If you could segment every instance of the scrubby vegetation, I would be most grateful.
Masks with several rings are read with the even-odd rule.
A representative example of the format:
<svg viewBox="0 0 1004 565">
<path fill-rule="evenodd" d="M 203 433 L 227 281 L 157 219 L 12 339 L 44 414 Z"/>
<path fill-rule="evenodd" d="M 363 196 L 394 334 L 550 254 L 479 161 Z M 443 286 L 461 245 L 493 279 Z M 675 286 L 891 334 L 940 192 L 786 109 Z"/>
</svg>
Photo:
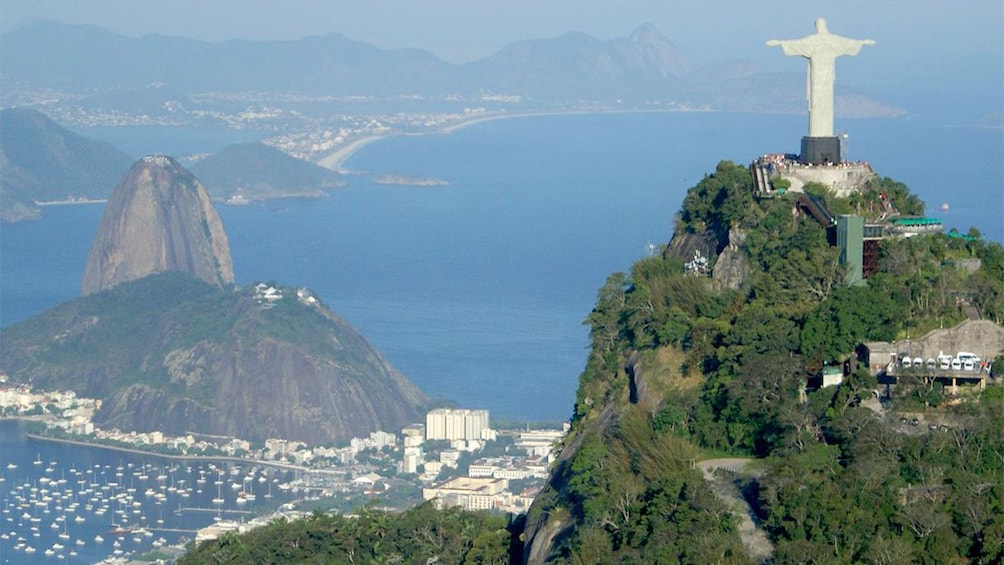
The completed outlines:
<svg viewBox="0 0 1004 565">
<path fill-rule="evenodd" d="M 349 563 L 394 563 L 411 564 L 442 563 L 500 565 L 510 562 L 510 551 L 514 551 L 518 561 L 520 547 L 509 547 L 519 526 L 500 516 L 449 509 L 437 510 L 430 502 L 398 514 L 392 514 L 366 507 L 355 515 L 345 517 L 317 512 L 308 518 L 289 521 L 279 520 L 243 535 L 228 533 L 218 540 L 206 543 L 179 560 L 177 565 L 270 563 L 274 564 Z"/>
</svg>

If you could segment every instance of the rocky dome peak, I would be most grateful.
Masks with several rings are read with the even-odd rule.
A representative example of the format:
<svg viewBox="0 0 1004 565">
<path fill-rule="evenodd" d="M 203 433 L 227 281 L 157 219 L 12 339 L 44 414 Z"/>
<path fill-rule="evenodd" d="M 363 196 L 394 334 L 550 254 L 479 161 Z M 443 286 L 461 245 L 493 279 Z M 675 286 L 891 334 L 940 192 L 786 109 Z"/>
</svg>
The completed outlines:
<svg viewBox="0 0 1004 565">
<path fill-rule="evenodd" d="M 120 283 L 167 271 L 180 271 L 221 287 L 232 285 L 234 281 L 233 268 L 228 241 L 219 216 L 202 184 L 176 161 L 166 155 L 149 155 L 136 162 L 119 183 L 110 197 L 89 253 L 82 284 L 82 294 L 87 295 L 114 287 Z"/>
<path fill-rule="evenodd" d="M 647 23 L 636 29 L 629 38 L 613 40 L 612 45 L 621 55 L 629 66 L 636 71 L 666 78 L 681 76 L 689 71 L 689 66 L 685 59 L 673 43 L 659 32 L 654 25 Z"/>
</svg>

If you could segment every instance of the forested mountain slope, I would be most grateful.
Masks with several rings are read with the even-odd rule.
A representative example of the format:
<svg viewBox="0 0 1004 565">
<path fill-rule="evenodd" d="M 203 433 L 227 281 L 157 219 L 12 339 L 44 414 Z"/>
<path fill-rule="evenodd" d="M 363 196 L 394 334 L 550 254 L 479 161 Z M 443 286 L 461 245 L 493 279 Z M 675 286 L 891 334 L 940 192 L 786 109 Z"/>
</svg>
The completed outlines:
<svg viewBox="0 0 1004 565">
<path fill-rule="evenodd" d="M 880 386 L 863 368 L 850 374 L 840 386 L 799 393 L 825 365 L 849 360 L 859 342 L 915 335 L 964 320 L 961 297 L 998 325 L 1004 317 L 1004 251 L 999 243 L 945 235 L 883 240 L 878 270 L 863 286 L 845 287 L 837 249 L 829 245 L 825 228 L 807 215 L 793 215 L 793 196 L 755 201 L 748 169 L 724 162 L 689 192 L 678 220 L 677 237 L 697 236 L 726 246 L 722 236 L 738 230 L 747 234 L 740 251 L 753 268 L 737 289 L 717 290 L 710 278 L 686 275 L 683 262 L 671 253 L 638 261 L 628 274 L 616 273 L 607 280 L 588 319 L 593 344 L 578 392 L 572 430 L 548 486 L 530 512 L 526 535 L 529 561 L 588 562 L 747 562 L 751 559 L 737 540 L 735 519 L 722 511 L 691 464 L 719 453 L 759 459 L 757 475 L 736 478 L 775 545 L 775 562 L 999 562 L 1004 523 L 1000 474 L 1004 452 L 1004 396 L 999 385 L 952 400 L 939 385 L 901 379 L 884 410 L 873 399 Z M 834 212 L 879 210 L 882 195 L 895 200 L 898 209 L 923 212 L 923 204 L 900 183 L 880 178 L 848 200 L 836 199 L 820 186 L 811 186 Z M 922 413 L 946 425 L 923 428 L 902 424 L 903 413 Z M 981 265 L 974 273 L 957 266 L 977 257 Z"/>
<path fill-rule="evenodd" d="M 104 399 L 94 423 L 129 431 L 162 431 L 172 436 L 199 433 L 237 437 L 257 441 L 275 437 L 328 445 L 382 429 L 398 429 L 419 419 L 429 405 L 426 395 L 402 375 L 349 324 L 304 289 L 267 285 L 222 289 L 180 272 L 168 272 L 149 276 L 71 301 L 0 331 L 0 368 L 13 383 L 25 382 L 40 390 L 72 390 L 84 397 Z M 260 289 L 267 286 L 273 290 L 267 298 Z"/>
<path fill-rule="evenodd" d="M 700 472 L 701 462 L 725 456 L 747 460 L 741 471 L 723 474 L 717 485 L 735 483 L 769 539 L 774 563 L 997 563 L 1004 560 L 1004 486 L 1001 481 L 1004 452 L 1004 391 L 996 380 L 985 392 L 970 389 L 955 397 L 938 385 L 903 377 L 880 406 L 875 394 L 885 391 L 866 370 L 852 370 L 841 385 L 800 392 L 825 365 L 849 360 L 861 341 L 920 335 L 930 329 L 960 323 L 972 309 L 999 325 L 1004 317 L 1004 248 L 973 233 L 883 240 L 878 271 L 862 286 L 846 287 L 837 251 L 828 241 L 826 229 L 810 217 L 793 213 L 795 195 L 756 201 L 748 169 L 725 161 L 690 190 L 679 215 L 675 238 L 694 238 L 708 244 L 712 270 L 728 248 L 750 264 L 749 274 L 735 285 L 726 287 L 703 275 L 688 275 L 684 261 L 674 255 L 679 239 L 662 255 L 639 260 L 628 273 L 614 273 L 599 291 L 595 308 L 588 316 L 592 346 L 580 382 L 570 432 L 546 486 L 527 515 L 523 532 L 511 531 L 513 545 L 525 540 L 522 555 L 512 551 L 511 558 L 528 563 L 756 563 L 764 558 L 745 545 L 735 510 Z M 922 214 L 924 206 L 903 184 L 879 177 L 849 200 L 836 199 L 820 186 L 809 186 L 834 213 L 879 214 L 883 194 L 900 209 Z M 439 563 L 492 563 L 472 553 L 442 553 Z M 299 541 L 335 535 L 299 524 Z M 289 562 L 275 550 L 254 555 L 264 561 Z M 199 555 L 226 550 L 229 540 L 210 543 Z M 425 562 L 429 554 L 404 555 L 402 562 Z M 493 530 L 471 528 L 470 540 Z M 290 530 L 279 528 L 269 535 L 287 535 Z M 359 543 L 355 533 L 345 543 Z"/>
</svg>

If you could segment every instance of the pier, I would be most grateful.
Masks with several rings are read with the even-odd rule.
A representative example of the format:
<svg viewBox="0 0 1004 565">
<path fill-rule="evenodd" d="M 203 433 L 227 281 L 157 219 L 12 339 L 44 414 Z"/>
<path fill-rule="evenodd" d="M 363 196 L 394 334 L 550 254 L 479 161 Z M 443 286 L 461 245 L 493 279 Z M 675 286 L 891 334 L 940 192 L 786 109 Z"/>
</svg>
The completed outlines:
<svg viewBox="0 0 1004 565">
<path fill-rule="evenodd" d="M 152 532 L 180 533 L 183 534 L 193 534 L 197 533 L 197 530 L 193 529 L 164 528 L 158 527 L 148 527 L 144 528 Z"/>
<path fill-rule="evenodd" d="M 248 510 L 229 509 L 219 508 L 197 507 L 186 507 L 178 509 L 178 512 L 199 512 L 212 513 L 227 514 L 250 515 L 256 514 L 255 512 Z"/>
</svg>

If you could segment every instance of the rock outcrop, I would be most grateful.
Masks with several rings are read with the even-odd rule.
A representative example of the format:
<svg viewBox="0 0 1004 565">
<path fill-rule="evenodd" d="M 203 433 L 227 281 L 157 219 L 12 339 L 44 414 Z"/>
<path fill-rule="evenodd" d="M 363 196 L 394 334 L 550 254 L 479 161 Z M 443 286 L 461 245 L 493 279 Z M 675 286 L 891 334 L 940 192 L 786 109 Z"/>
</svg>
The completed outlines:
<svg viewBox="0 0 1004 565">
<path fill-rule="evenodd" d="M 206 191 L 197 179 L 170 157 L 155 155 L 145 157 L 135 163 L 115 189 L 107 205 L 89 254 L 82 283 L 82 295 L 87 295 L 111 288 L 123 282 L 139 279 L 151 274 L 169 271 L 181 271 L 220 287 L 233 285 L 234 277 L 228 241 L 220 219 Z"/>
<path fill-rule="evenodd" d="M 749 261 L 742 249 L 747 235 L 746 231 L 735 228 L 729 231 L 728 245 L 721 251 L 714 266 L 712 275 L 716 288 L 720 290 L 726 288 L 736 290 L 749 279 L 752 271 Z"/>
<path fill-rule="evenodd" d="M 695 256 L 695 251 L 708 258 L 714 259 L 722 247 L 717 237 L 713 234 L 705 232 L 693 233 L 678 231 L 673 236 L 663 253 L 664 258 L 675 258 L 685 262 L 690 260 Z"/>
</svg>

